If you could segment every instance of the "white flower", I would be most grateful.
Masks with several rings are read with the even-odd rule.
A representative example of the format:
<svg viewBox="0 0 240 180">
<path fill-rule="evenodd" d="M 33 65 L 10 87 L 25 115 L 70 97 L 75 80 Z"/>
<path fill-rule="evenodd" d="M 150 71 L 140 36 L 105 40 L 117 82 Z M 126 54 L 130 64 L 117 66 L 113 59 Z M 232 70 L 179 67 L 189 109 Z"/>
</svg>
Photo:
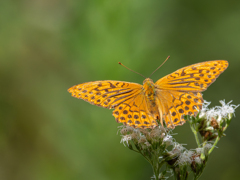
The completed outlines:
<svg viewBox="0 0 240 180">
<path fill-rule="evenodd" d="M 213 120 L 211 119 L 213 118 L 220 122 L 224 119 L 222 118 L 232 117 L 229 115 L 234 114 L 235 110 L 239 105 L 235 106 L 237 105 L 230 104 L 232 101 L 225 103 L 225 100 L 220 100 L 220 102 L 222 106 L 217 106 L 209 109 L 208 107 L 210 104 L 211 103 L 204 100 L 203 106 L 199 116 L 201 118 L 205 117 L 209 121 Z"/>
<path fill-rule="evenodd" d="M 167 135 L 163 138 L 163 142 L 166 143 L 167 146 L 171 145 L 173 142 L 173 137 L 171 135 Z"/>
<path fill-rule="evenodd" d="M 174 143 L 174 147 L 171 152 L 170 150 L 171 155 L 172 154 L 176 154 L 178 157 L 179 153 L 180 155 L 181 153 L 185 148 L 180 144 L 176 142 Z"/>
<path fill-rule="evenodd" d="M 180 156 L 177 162 L 179 165 L 184 165 L 193 163 L 192 162 L 192 157 L 194 154 L 194 152 L 192 151 L 187 151 L 187 150 L 183 152 Z"/>
<path fill-rule="evenodd" d="M 211 149 L 213 145 L 209 143 L 207 143 L 204 147 L 204 149 L 209 150 Z"/>
<path fill-rule="evenodd" d="M 201 164 L 202 162 L 201 158 L 198 156 L 196 157 L 194 158 L 196 159 L 194 159 L 197 164 Z"/>
<path fill-rule="evenodd" d="M 224 118 L 228 117 L 228 114 L 234 114 L 235 110 L 239 105 L 234 105 L 229 103 L 233 102 L 231 101 L 226 104 L 225 101 L 226 100 L 220 100 L 220 102 L 222 106 L 216 106 L 216 107 L 220 112 L 222 117 Z"/>
<path fill-rule="evenodd" d="M 209 150 L 211 149 L 213 145 L 209 143 L 208 143 L 204 146 L 203 150 L 204 148 L 204 154 L 207 155 L 208 155 Z"/>
<path fill-rule="evenodd" d="M 221 114 L 219 110 L 214 107 L 210 109 L 206 112 L 206 114 L 207 120 L 210 121 L 213 119 L 211 118 L 219 118 L 216 120 L 220 121 L 221 119 Z"/>
<path fill-rule="evenodd" d="M 200 155 L 202 153 L 203 149 L 201 148 L 196 148 L 195 152 L 196 150 L 196 154 Z"/>
<path fill-rule="evenodd" d="M 175 143 L 174 149 L 179 149 L 177 150 L 182 151 L 186 148 L 184 147 L 180 144 L 179 143 Z"/>
<path fill-rule="evenodd" d="M 212 103 L 210 102 L 209 102 L 205 100 L 204 101 L 203 105 L 202 103 L 202 108 L 199 115 L 200 118 L 206 117 L 206 113 L 209 109 L 208 106 Z"/>
<path fill-rule="evenodd" d="M 129 146 L 128 141 L 129 141 L 133 138 L 129 135 L 124 135 L 126 136 L 122 136 L 122 138 L 120 142 L 121 144 L 122 142 L 125 147 L 127 143 L 127 146 Z"/>
</svg>

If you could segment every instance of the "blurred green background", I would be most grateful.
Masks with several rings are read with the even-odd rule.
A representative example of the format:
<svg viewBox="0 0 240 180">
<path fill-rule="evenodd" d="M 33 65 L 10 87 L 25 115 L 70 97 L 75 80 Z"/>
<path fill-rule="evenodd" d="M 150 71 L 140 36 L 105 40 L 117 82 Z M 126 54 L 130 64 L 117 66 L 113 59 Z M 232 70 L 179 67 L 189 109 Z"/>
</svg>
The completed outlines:
<svg viewBox="0 0 240 180">
<path fill-rule="evenodd" d="M 219 105 L 219 100 L 226 99 L 226 103 L 232 99 L 234 104 L 240 103 L 239 93 L 240 63 L 240 1 L 226 0 L 221 1 L 153 0 L 73 0 L 66 1 L 56 0 L 7 0 L 0 3 L 0 80 L 1 84 L 0 105 L 0 180 L 7 180 L 114 180 L 148 180 L 152 174 L 152 170 L 149 164 L 139 155 L 129 150 L 120 143 L 120 136 L 116 134 L 118 125 L 109 110 L 95 106 L 74 98 L 67 92 L 68 88 L 76 84 L 97 80 L 118 80 L 141 83 L 144 79 L 140 76 L 129 71 L 118 65 L 119 61 L 143 75 L 148 76 L 171 54 L 170 60 L 150 78 L 155 81 L 167 74 L 187 65 L 209 60 L 224 59 L 229 61 L 229 67 L 204 94 L 204 99 L 212 102 L 212 106 Z M 210 157 L 208 164 L 201 178 L 206 180 L 215 179 L 223 180 L 228 179 L 239 179 L 240 159 L 239 151 L 240 145 L 240 137 L 239 133 L 240 123 L 240 109 L 237 109 L 235 118 L 227 131 L 227 136 L 222 139 Z M 178 127 L 174 130 L 178 142 L 186 144 L 186 148 L 196 148 L 196 144 L 187 122 L 184 126 Z"/>
</svg>

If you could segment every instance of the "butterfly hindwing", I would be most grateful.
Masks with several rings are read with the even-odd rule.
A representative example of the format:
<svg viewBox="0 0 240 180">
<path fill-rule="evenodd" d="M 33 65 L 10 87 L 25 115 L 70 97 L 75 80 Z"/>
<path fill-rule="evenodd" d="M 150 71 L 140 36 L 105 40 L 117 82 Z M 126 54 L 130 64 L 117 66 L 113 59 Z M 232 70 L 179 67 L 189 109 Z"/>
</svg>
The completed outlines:
<svg viewBox="0 0 240 180">
<path fill-rule="evenodd" d="M 156 118 L 150 113 L 149 109 L 150 109 L 147 104 L 147 102 L 143 93 L 141 93 L 137 95 L 132 99 L 130 99 L 118 106 L 113 112 L 113 116 L 115 117 L 116 121 L 136 128 L 153 128 L 156 126 L 157 126 Z"/>
<path fill-rule="evenodd" d="M 196 115 L 201 108 L 202 110 L 202 105 L 203 101 L 202 96 L 200 92 L 183 92 L 164 90 L 157 90 L 158 107 L 164 121 L 168 128 L 173 128 L 176 126 L 181 125 L 185 123 L 184 116 L 182 115 Z"/>
</svg>

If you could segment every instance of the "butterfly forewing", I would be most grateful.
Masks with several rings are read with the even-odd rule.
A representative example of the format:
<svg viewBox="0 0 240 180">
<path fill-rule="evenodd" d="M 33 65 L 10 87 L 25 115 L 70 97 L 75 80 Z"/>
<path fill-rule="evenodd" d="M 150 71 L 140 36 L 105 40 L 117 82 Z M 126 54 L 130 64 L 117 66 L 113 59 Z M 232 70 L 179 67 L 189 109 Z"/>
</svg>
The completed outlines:
<svg viewBox="0 0 240 180">
<path fill-rule="evenodd" d="M 228 62 L 224 60 L 217 60 L 215 61 L 208 61 L 187 66 L 176 71 L 160 79 L 155 83 L 157 84 L 159 88 L 164 89 L 181 91 L 194 92 L 201 92 L 207 89 L 208 86 L 213 83 L 216 79 L 228 66 Z"/>
<path fill-rule="evenodd" d="M 149 114 L 142 91 L 142 86 L 136 83 L 131 83 L 120 81 L 92 81 L 94 82 L 89 82 L 73 86 L 68 91 L 73 94 L 71 95 L 77 98 L 82 99 L 92 104 L 110 109 L 114 108 L 113 115 L 117 121 L 134 127 L 139 127 L 143 128 L 150 127 L 155 127 L 157 124 L 154 118 Z"/>
<path fill-rule="evenodd" d="M 92 81 L 94 82 L 81 83 L 83 84 L 76 85 L 68 89 L 69 92 L 72 93 L 72 96 L 77 98 L 82 99 L 92 104 L 100 106 L 107 108 L 113 108 L 125 100 L 134 96 L 139 93 L 141 89 L 141 85 L 140 85 L 136 83 L 131 83 L 119 81 Z"/>
</svg>

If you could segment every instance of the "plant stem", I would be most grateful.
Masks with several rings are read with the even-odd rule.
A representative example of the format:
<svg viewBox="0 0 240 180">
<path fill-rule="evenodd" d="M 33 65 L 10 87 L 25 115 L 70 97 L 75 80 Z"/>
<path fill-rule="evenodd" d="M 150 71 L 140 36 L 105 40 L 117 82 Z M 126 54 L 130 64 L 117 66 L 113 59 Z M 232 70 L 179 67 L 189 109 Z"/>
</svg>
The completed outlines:
<svg viewBox="0 0 240 180">
<path fill-rule="evenodd" d="M 162 166 L 164 163 L 165 162 L 160 162 L 162 163 L 158 163 L 154 165 L 152 163 L 153 172 L 154 170 L 155 180 L 160 180 L 158 179 L 160 174 L 160 170 Z"/>
<path fill-rule="evenodd" d="M 220 139 L 219 136 L 218 136 L 215 141 L 212 147 L 209 151 L 208 154 L 210 154 L 213 150 L 217 144 Z"/>
<path fill-rule="evenodd" d="M 201 146 L 200 143 L 197 132 L 194 128 L 193 125 L 190 124 L 191 129 L 194 134 L 196 142 L 199 148 Z"/>
<path fill-rule="evenodd" d="M 155 177 L 155 180 L 158 180 L 159 172 L 159 158 L 157 152 L 156 154 L 156 150 L 153 155 L 152 164 L 153 169 Z"/>
<path fill-rule="evenodd" d="M 162 166 L 164 163 L 164 161 L 159 161 L 159 157 L 161 153 L 160 149 L 158 147 L 153 154 L 152 159 L 152 165 L 151 163 L 155 177 L 155 180 L 159 180 L 160 170 Z"/>
</svg>

